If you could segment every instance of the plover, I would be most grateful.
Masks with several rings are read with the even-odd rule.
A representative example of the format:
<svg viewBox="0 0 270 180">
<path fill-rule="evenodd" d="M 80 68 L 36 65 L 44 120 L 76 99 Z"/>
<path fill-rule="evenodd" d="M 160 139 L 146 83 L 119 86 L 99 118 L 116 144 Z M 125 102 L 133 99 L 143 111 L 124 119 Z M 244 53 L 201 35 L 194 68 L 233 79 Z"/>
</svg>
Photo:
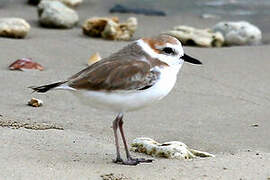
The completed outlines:
<svg viewBox="0 0 270 180">
<path fill-rule="evenodd" d="M 41 86 L 31 87 L 34 91 L 43 93 L 53 89 L 67 90 L 79 97 L 82 101 L 90 106 L 109 110 L 116 113 L 116 117 L 113 122 L 113 130 L 115 139 L 116 153 L 116 158 L 113 162 L 128 165 L 136 165 L 142 162 L 152 162 L 152 159 L 132 158 L 130 154 L 123 130 L 123 115 L 127 112 L 140 109 L 148 105 L 150 105 L 160 100 L 170 92 L 175 84 L 179 70 L 185 61 L 194 64 L 202 64 L 200 61 L 185 54 L 181 44 L 176 38 L 168 35 L 159 35 L 159 36 L 148 38 L 143 38 L 133 42 L 110 56 L 102 59 L 72 76 L 66 80 Z M 120 151 L 118 137 L 118 127 L 122 138 L 127 159 L 123 160 L 120 155 Z"/>
</svg>

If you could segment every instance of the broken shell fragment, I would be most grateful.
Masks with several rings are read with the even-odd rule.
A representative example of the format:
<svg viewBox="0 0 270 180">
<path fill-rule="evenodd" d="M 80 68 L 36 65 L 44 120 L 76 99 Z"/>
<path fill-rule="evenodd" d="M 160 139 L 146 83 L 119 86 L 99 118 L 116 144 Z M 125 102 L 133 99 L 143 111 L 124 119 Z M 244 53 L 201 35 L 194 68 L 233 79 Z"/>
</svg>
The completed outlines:
<svg viewBox="0 0 270 180">
<path fill-rule="evenodd" d="M 44 67 L 41 65 L 37 63 L 32 61 L 31 59 L 27 58 L 23 58 L 19 59 L 14 62 L 10 65 L 9 64 L 9 69 L 12 70 L 18 70 L 33 69 L 40 70 L 40 71 L 44 70 Z"/>
<path fill-rule="evenodd" d="M 126 40 L 126 41 L 131 39 L 137 28 L 138 22 L 137 24 L 137 20 L 135 17 L 131 17 L 127 19 L 127 21 L 123 23 L 119 23 L 119 19 L 116 17 L 108 18 L 110 17 L 95 17 L 93 18 L 87 19 L 84 23 L 82 27 L 83 31 L 84 34 L 93 37 L 101 37 L 105 39 L 112 40 Z"/>
<path fill-rule="evenodd" d="M 137 138 L 132 142 L 131 147 L 132 145 L 131 150 L 135 152 L 139 152 L 147 154 L 153 156 L 157 157 L 161 157 L 173 159 L 173 158 L 178 159 L 189 159 L 197 157 L 213 157 L 215 156 L 211 154 L 206 152 L 195 150 L 190 148 L 185 144 L 181 142 L 177 141 L 173 141 L 162 143 L 162 144 L 157 142 L 150 138 Z"/>
<path fill-rule="evenodd" d="M 28 105 L 31 106 L 35 107 L 39 107 L 43 105 L 43 101 L 35 98 L 32 98 L 29 102 L 28 100 Z"/>
<path fill-rule="evenodd" d="M 198 29 L 193 27 L 187 26 L 176 26 L 178 27 L 174 27 L 173 30 L 166 32 L 166 34 L 173 36 L 179 40 L 185 45 L 194 45 L 202 47 L 219 47 L 223 46 L 224 42 L 224 38 L 222 34 L 219 32 L 214 32 L 210 29 Z"/>
<path fill-rule="evenodd" d="M 116 23 L 119 23 L 119 21 L 118 17 L 110 17 L 112 18 L 106 17 L 94 17 L 86 20 L 83 25 L 82 28 L 84 34 L 93 37 L 101 37 L 102 30 L 103 32 L 104 30 L 106 25 L 108 21 L 112 21 Z"/>
<path fill-rule="evenodd" d="M 97 52 L 95 53 L 89 58 L 88 63 L 89 66 L 95 63 L 101 59 L 101 57 L 99 53 Z"/>
</svg>

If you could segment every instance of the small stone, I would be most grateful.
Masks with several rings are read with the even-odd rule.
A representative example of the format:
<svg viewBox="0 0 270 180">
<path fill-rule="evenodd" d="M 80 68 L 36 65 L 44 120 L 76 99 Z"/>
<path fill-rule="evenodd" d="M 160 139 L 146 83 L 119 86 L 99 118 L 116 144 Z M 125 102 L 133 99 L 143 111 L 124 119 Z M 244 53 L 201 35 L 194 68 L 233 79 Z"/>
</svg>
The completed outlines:
<svg viewBox="0 0 270 180">
<path fill-rule="evenodd" d="M 124 23 L 119 23 L 119 21 L 117 17 L 108 18 L 106 17 L 93 17 L 95 18 L 87 19 L 85 22 L 82 27 L 83 31 L 84 34 L 89 36 L 96 37 L 101 37 L 105 39 L 114 40 L 130 40 L 134 33 L 137 28 L 137 20 L 135 17 L 131 17 Z"/>
<path fill-rule="evenodd" d="M 19 59 L 14 62 L 10 65 L 9 64 L 9 69 L 12 70 L 29 70 L 31 69 L 36 70 L 40 70 L 40 71 L 44 70 L 44 67 L 38 63 L 34 62 L 29 58 L 22 58 L 20 59 Z"/>
<path fill-rule="evenodd" d="M 20 18 L 0 18 L 0 36 L 4 37 L 17 38 L 25 38 L 30 30 L 30 26 L 24 19 Z"/>
<path fill-rule="evenodd" d="M 71 28 L 75 26 L 78 23 L 79 19 L 78 14 L 72 9 L 68 7 L 62 3 L 58 1 L 43 0 L 38 6 L 38 11 L 39 21 L 42 26 L 56 28 Z"/>
<path fill-rule="evenodd" d="M 89 66 L 95 63 L 101 59 L 101 57 L 99 53 L 97 52 L 95 53 L 89 58 L 88 63 Z"/>
<path fill-rule="evenodd" d="M 176 26 L 178 27 L 174 27 L 173 30 L 167 32 L 165 33 L 175 37 L 181 41 L 184 45 L 194 45 L 202 47 L 220 47 L 223 45 L 224 41 L 223 35 L 221 33 L 217 32 L 213 32 L 212 30 L 208 29 L 198 29 L 188 26 Z"/>
<path fill-rule="evenodd" d="M 43 105 L 43 101 L 35 98 L 32 98 L 32 99 L 28 101 L 28 105 L 31 106 L 35 107 L 39 107 Z"/>
<path fill-rule="evenodd" d="M 212 28 L 214 32 L 219 32 L 223 34 L 225 40 L 225 44 L 229 46 L 234 45 L 256 45 L 261 43 L 262 35 L 262 34 L 259 28 L 254 25 L 253 25 L 248 22 L 244 21 L 241 21 L 237 22 L 221 22 L 217 24 Z"/>
</svg>

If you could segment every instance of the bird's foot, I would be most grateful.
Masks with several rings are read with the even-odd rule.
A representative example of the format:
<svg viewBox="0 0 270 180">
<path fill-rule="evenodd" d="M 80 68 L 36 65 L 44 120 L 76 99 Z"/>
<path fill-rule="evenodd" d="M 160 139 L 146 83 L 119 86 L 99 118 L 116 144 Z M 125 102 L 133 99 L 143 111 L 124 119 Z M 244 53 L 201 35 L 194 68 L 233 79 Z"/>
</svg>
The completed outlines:
<svg viewBox="0 0 270 180">
<path fill-rule="evenodd" d="M 122 162 L 122 164 L 127 165 L 136 165 L 142 163 L 149 163 L 153 162 L 153 159 L 149 159 L 139 158 L 128 158 L 127 160 Z"/>
<path fill-rule="evenodd" d="M 123 162 L 124 162 L 122 158 L 118 157 L 112 161 L 114 162 L 112 163 L 123 164 Z"/>
</svg>

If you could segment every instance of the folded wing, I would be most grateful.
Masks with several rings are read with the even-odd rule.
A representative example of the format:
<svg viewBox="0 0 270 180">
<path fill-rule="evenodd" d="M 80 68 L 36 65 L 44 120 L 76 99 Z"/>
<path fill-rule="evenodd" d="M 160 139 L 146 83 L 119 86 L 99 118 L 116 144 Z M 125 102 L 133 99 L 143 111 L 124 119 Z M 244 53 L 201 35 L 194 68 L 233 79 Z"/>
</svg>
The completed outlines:
<svg viewBox="0 0 270 180">
<path fill-rule="evenodd" d="M 68 85 L 73 88 L 80 89 L 94 90 L 99 91 L 128 90 L 143 90 L 151 87 L 158 80 L 160 72 L 150 69 L 152 68 L 150 64 L 144 61 L 132 60 L 115 60 L 109 61 L 105 59 L 90 66 L 69 78 Z"/>
</svg>

